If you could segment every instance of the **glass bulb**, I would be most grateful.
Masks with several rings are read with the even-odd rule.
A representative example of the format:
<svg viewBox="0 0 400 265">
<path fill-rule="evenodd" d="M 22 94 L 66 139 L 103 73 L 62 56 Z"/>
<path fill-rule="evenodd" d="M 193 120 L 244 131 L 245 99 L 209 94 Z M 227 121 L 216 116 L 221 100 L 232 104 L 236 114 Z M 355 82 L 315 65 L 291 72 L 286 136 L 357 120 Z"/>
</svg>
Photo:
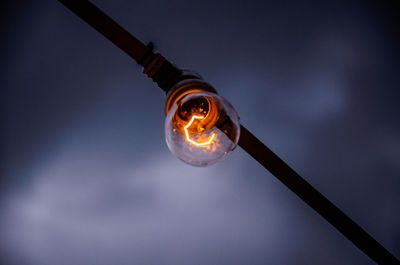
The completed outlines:
<svg viewBox="0 0 400 265">
<path fill-rule="evenodd" d="M 173 154 L 183 161 L 191 165 L 198 166 L 205 166 L 213 164 L 223 159 L 228 154 L 236 148 L 239 139 L 240 131 L 240 127 L 239 118 L 236 112 L 229 102 L 215 93 L 202 91 L 187 94 L 171 105 L 166 118 L 165 127 L 165 133 L 167 145 Z"/>
</svg>

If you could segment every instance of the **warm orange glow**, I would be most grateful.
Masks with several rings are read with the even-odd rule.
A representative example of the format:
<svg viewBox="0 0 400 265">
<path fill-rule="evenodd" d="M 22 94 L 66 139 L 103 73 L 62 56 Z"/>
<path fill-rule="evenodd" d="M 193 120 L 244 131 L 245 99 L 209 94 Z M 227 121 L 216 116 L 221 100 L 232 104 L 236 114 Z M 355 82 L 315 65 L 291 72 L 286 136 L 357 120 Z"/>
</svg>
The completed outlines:
<svg viewBox="0 0 400 265">
<path fill-rule="evenodd" d="M 185 126 L 184 125 L 184 129 L 187 141 L 188 141 L 193 144 L 197 146 L 205 146 L 211 143 L 212 141 L 215 137 L 215 133 L 213 132 L 211 137 L 206 141 L 204 142 L 200 142 L 200 143 L 195 141 L 191 139 L 190 138 L 187 128 L 191 126 L 191 125 L 195 119 L 200 119 L 200 120 L 204 118 L 204 116 L 199 116 L 193 115 L 189 123 Z"/>
</svg>

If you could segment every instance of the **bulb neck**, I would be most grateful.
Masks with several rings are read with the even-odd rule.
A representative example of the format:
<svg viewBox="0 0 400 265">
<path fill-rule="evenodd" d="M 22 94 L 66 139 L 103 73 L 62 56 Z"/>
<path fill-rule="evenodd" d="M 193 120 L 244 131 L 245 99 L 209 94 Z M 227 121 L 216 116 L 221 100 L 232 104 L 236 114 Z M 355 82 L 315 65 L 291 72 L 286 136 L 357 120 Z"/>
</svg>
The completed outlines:
<svg viewBox="0 0 400 265">
<path fill-rule="evenodd" d="M 199 92 L 204 92 L 204 91 L 213 93 L 217 94 L 216 90 L 209 84 L 205 81 L 201 80 L 199 76 L 191 72 L 192 75 L 196 75 L 198 77 L 196 78 L 192 78 L 184 79 L 181 81 L 175 84 L 167 93 L 167 97 L 165 107 L 165 114 L 167 115 L 172 105 L 180 100 L 185 96 L 192 93 Z"/>
</svg>

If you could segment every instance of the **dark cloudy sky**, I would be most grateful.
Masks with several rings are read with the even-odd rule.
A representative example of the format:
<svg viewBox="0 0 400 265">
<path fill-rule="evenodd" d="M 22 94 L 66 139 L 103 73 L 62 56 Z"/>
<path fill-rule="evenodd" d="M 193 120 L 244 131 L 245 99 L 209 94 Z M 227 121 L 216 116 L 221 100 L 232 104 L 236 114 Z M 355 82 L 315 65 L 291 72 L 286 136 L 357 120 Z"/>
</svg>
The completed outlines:
<svg viewBox="0 0 400 265">
<path fill-rule="evenodd" d="M 225 161 L 206 168 L 196 168 L 185 164 L 170 154 L 164 139 L 164 94 L 142 72 L 135 62 L 57 1 L 1 3 L 0 83 L 1 101 L 0 263 L 13 265 L 128 264 L 158 265 L 253 264 L 373 264 L 366 256 L 239 148 Z M 152 1 L 98 1 L 93 2 L 143 42 L 153 41 L 160 52 L 177 65 L 197 71 L 235 106 L 244 125 L 394 254 L 400 258 L 400 81 L 398 7 L 383 1 Z"/>
</svg>

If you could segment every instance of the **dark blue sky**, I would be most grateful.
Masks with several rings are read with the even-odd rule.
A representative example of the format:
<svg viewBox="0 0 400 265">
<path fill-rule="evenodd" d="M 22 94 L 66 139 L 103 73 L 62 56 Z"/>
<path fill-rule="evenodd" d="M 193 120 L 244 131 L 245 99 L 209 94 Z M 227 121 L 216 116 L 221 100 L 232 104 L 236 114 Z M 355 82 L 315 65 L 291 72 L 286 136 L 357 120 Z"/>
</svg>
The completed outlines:
<svg viewBox="0 0 400 265">
<path fill-rule="evenodd" d="M 142 72 L 135 62 L 57 1 L 39 1 L 24 3 L 18 1 L 13 4 L 1 4 L 0 85 L 2 96 L 1 138 L 2 142 L 0 212 L 0 263 L 13 265 L 114 264 L 342 264 L 373 264 L 368 258 L 239 148 L 224 161 L 208 168 L 197 168 L 184 164 L 169 152 L 164 139 L 164 94 Z M 92 1 L 143 42 L 154 41 L 157 50 L 177 65 L 198 72 L 235 106 L 244 125 L 395 255 L 400 258 L 400 91 L 398 5 L 369 1 L 160 1 L 121 1 Z"/>
</svg>

